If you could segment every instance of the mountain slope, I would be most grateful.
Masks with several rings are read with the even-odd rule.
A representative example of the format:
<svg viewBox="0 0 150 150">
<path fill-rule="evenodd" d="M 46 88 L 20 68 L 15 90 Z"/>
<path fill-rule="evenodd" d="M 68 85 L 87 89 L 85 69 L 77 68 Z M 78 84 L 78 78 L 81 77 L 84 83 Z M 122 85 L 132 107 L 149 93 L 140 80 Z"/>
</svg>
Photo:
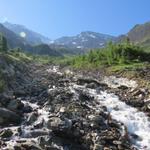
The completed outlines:
<svg viewBox="0 0 150 150">
<path fill-rule="evenodd" d="M 48 45 L 56 50 L 61 51 L 61 53 L 68 54 L 77 54 L 84 53 L 90 49 L 96 48 L 100 48 L 105 46 L 108 41 L 114 41 L 116 37 L 108 35 L 94 32 L 88 31 L 82 32 L 79 34 L 75 36 L 69 37 L 62 37 L 52 41 L 48 38 L 40 34 L 30 30 L 31 29 L 28 29 L 24 26 L 22 25 L 14 24 L 7 22 L 6 22 L 2 24 L 10 30 L 14 32 L 23 43 L 27 45 L 32 45 L 33 46 L 43 44 L 50 44 Z M 31 48 L 28 46 L 30 48 L 28 48 L 31 52 Z M 19 44 L 18 46 L 20 46 Z M 21 47 L 22 49 L 22 46 Z"/>
<path fill-rule="evenodd" d="M 150 39 L 150 22 L 148 22 L 144 24 L 139 25 L 141 24 L 136 25 L 129 31 L 127 35 L 132 42 L 139 43 L 145 42 L 146 40 Z"/>
<path fill-rule="evenodd" d="M 55 40 L 54 43 L 57 44 L 61 45 L 65 45 L 70 48 L 87 49 L 97 48 L 104 47 L 108 41 L 114 41 L 116 37 L 104 34 L 96 33 L 97 32 L 85 31 L 87 32 L 82 32 L 79 34 L 75 36 L 69 37 L 63 37 Z"/>
<path fill-rule="evenodd" d="M 33 46 L 31 50 L 31 52 L 34 54 L 45 55 L 45 54 L 50 56 L 54 56 L 57 57 L 58 56 L 62 56 L 62 55 L 59 51 L 55 49 L 50 47 L 49 45 L 45 44 L 41 44 L 39 45 Z"/>
<path fill-rule="evenodd" d="M 27 42 L 22 38 L 18 36 L 12 31 L 8 29 L 1 24 L 0 25 L 0 31 L 6 38 L 7 39 L 9 48 L 13 48 L 18 47 L 25 48 L 27 46 Z"/>
<path fill-rule="evenodd" d="M 41 44 L 44 43 L 48 43 L 46 44 L 50 43 L 50 39 L 42 35 L 31 30 L 26 28 L 26 27 L 22 25 L 14 24 L 7 22 L 3 23 L 4 26 L 15 33 L 19 36 L 25 39 L 28 43 L 28 44 L 35 45 Z"/>
<path fill-rule="evenodd" d="M 46 55 L 55 56 L 63 56 L 56 50 L 51 48 L 47 45 L 45 44 L 41 44 L 34 46 L 33 46 L 29 44 L 28 43 L 25 39 L 17 35 L 12 31 L 8 29 L 4 26 L 1 23 L 0 25 L 0 33 L 1 33 L 6 37 L 8 45 L 9 48 L 11 49 L 19 47 L 23 50 L 34 54 Z"/>
</svg>

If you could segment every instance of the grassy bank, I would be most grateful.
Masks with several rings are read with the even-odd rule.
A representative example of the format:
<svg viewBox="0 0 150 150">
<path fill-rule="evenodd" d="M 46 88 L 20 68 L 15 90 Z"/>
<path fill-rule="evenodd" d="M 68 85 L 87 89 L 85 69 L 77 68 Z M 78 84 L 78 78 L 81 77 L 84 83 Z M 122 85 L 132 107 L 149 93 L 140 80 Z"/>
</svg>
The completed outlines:
<svg viewBox="0 0 150 150">
<path fill-rule="evenodd" d="M 140 47 L 132 44 L 128 42 L 120 44 L 117 44 L 109 43 L 106 47 L 102 49 L 92 50 L 87 54 L 86 55 L 78 56 L 72 59 L 68 64 L 71 64 L 73 67 L 81 69 L 87 69 L 100 68 L 102 67 L 106 69 L 108 68 L 110 70 L 114 71 L 126 69 L 133 69 L 149 66 L 150 57 L 150 53 L 146 52 Z"/>
</svg>

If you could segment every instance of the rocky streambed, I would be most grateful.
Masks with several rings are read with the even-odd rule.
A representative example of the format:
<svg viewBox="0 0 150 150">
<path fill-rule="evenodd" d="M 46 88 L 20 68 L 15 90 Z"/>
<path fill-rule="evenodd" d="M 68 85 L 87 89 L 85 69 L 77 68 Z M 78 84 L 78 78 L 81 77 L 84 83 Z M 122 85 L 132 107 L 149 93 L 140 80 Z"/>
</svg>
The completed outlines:
<svg viewBox="0 0 150 150">
<path fill-rule="evenodd" d="M 150 138 L 149 134 L 150 128 L 150 117 L 140 109 L 133 107 L 133 105 L 127 105 L 125 101 L 120 98 L 119 94 L 115 95 L 117 93 L 111 89 L 115 88 L 119 89 L 121 88 L 133 90 L 137 87 L 136 82 L 123 79 L 106 78 L 102 81 L 84 76 L 76 73 L 74 73 L 67 69 L 59 70 L 58 66 L 35 67 L 33 71 L 33 79 L 32 84 L 28 88 L 28 93 L 19 94 L 11 97 L 5 96 L 2 97 L 0 103 L 0 149 L 5 150 L 131 150 L 133 149 L 150 150 Z M 116 87 L 110 87 L 114 85 L 119 85 Z"/>
</svg>

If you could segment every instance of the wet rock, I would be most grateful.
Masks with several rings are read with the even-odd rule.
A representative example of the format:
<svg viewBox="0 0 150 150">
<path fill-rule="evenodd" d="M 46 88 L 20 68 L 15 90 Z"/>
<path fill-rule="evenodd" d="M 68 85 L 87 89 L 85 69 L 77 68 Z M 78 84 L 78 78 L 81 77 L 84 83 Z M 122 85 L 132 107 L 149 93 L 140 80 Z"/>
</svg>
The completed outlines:
<svg viewBox="0 0 150 150">
<path fill-rule="evenodd" d="M 118 87 L 118 89 L 123 90 L 128 90 L 126 89 L 130 88 L 124 85 L 122 85 Z"/>
<path fill-rule="evenodd" d="M 38 117 L 38 113 L 36 112 L 34 112 L 30 114 L 27 120 L 28 125 L 29 124 L 32 124 L 36 121 Z"/>
<path fill-rule="evenodd" d="M 22 112 L 23 110 L 23 113 L 31 113 L 33 109 L 32 108 L 30 105 L 26 104 L 23 108 Z"/>
<path fill-rule="evenodd" d="M 93 116 L 95 115 L 91 115 L 87 117 L 89 118 L 91 122 L 91 126 L 97 128 L 106 128 L 105 119 L 102 117 L 98 115 Z"/>
<path fill-rule="evenodd" d="M 8 105 L 7 104 L 7 109 L 14 111 L 20 110 L 23 109 L 24 105 L 21 101 L 22 100 L 14 99 L 13 100 L 12 99 Z"/>
<path fill-rule="evenodd" d="M 78 78 L 77 81 L 78 84 L 81 85 L 88 84 L 95 83 L 95 85 L 101 85 L 101 84 L 98 80 L 91 78 Z"/>
<path fill-rule="evenodd" d="M 0 102 L 1 106 L 6 107 L 8 103 L 9 103 L 12 98 L 12 97 L 8 95 L 5 93 L 1 94 L 0 95 Z"/>
<path fill-rule="evenodd" d="M 72 81 L 69 79 L 60 79 L 58 82 L 61 84 L 59 85 L 64 85 L 70 83 Z"/>
<path fill-rule="evenodd" d="M 9 110 L 4 108 L 0 108 L 0 125 L 5 125 L 16 124 L 20 123 L 21 119 L 21 117 L 15 113 Z"/>
<path fill-rule="evenodd" d="M 42 147 L 44 148 L 46 145 L 50 146 L 51 144 L 51 136 L 43 136 L 45 137 L 41 136 L 43 137 L 38 137 L 38 144 Z"/>
<path fill-rule="evenodd" d="M 137 99 L 138 100 L 130 99 L 126 101 L 127 103 L 128 104 L 135 107 L 143 107 L 144 105 L 144 101 Z"/>
<path fill-rule="evenodd" d="M 53 130 L 54 131 L 63 131 L 71 129 L 72 125 L 72 121 L 66 118 L 63 119 L 63 120 L 58 117 L 53 117 L 49 119 L 47 123 L 47 126 L 48 128 Z"/>
<path fill-rule="evenodd" d="M 45 150 L 61 150 L 57 148 L 52 146 L 45 146 Z"/>
<path fill-rule="evenodd" d="M 98 85 L 94 83 L 89 83 L 91 84 L 87 84 L 86 87 L 87 88 L 89 88 L 94 89 L 98 87 Z"/>
<path fill-rule="evenodd" d="M 130 134 L 131 138 L 133 138 L 135 140 L 141 141 L 142 140 L 138 135 L 134 134 Z"/>
<path fill-rule="evenodd" d="M 80 90 L 79 95 L 79 100 L 84 101 L 88 101 L 93 100 L 93 98 L 90 94 L 85 91 L 83 92 L 84 91 L 81 92 Z"/>
</svg>

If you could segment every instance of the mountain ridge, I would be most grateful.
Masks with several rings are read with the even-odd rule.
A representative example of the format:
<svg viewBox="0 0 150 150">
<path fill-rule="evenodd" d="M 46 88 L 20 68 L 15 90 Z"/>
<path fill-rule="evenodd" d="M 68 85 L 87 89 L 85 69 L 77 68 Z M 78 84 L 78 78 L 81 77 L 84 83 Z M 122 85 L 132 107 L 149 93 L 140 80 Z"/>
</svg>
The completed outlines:
<svg viewBox="0 0 150 150">
<path fill-rule="evenodd" d="M 54 39 L 54 43 L 62 45 L 67 45 L 69 47 L 74 48 L 87 49 L 96 48 L 100 48 L 104 46 L 105 46 L 106 43 L 111 40 L 111 41 L 113 40 L 114 42 L 115 37 L 107 34 L 97 33 L 99 32 L 86 31 L 84 31 L 74 36 L 66 36 L 59 38 L 55 40 Z"/>
<path fill-rule="evenodd" d="M 7 28 L 12 31 L 19 36 L 23 38 L 31 45 L 35 45 L 42 44 L 42 43 L 49 44 L 51 40 L 47 37 L 46 37 L 41 34 L 31 30 L 32 29 L 29 29 L 23 25 L 8 23 L 10 22 L 4 22 L 3 25 Z M 24 36 L 22 37 L 21 35 L 23 32 Z"/>
<path fill-rule="evenodd" d="M 30 52 L 36 52 L 43 53 L 38 51 L 40 46 L 40 50 L 42 51 L 42 47 L 44 48 L 45 46 L 41 46 L 46 43 L 49 47 L 49 51 L 54 50 L 59 52 L 60 53 L 65 54 L 69 54 L 73 55 L 85 53 L 89 51 L 91 49 L 102 48 L 106 46 L 106 44 L 110 41 L 119 43 L 129 37 L 130 41 L 136 44 L 140 44 L 143 46 L 149 47 L 150 45 L 150 22 L 147 22 L 142 24 L 138 24 L 136 25 L 128 32 L 117 37 L 108 34 L 104 34 L 96 32 L 90 31 L 83 31 L 80 33 L 76 35 L 72 36 L 65 36 L 58 38 L 54 40 L 53 41 L 46 37 L 38 33 L 27 28 L 23 25 L 13 24 L 8 22 L 4 22 L 6 23 L 0 24 L 0 31 L 8 39 L 8 43 L 10 48 L 21 47 L 21 48 Z M 45 51 L 43 50 L 43 52 L 47 52 L 46 54 L 51 54 L 51 52 L 49 53 L 48 51 L 48 47 L 46 45 L 47 50 Z M 38 48 L 38 50 L 35 50 L 35 48 Z M 53 52 L 56 54 L 58 53 Z"/>
</svg>

